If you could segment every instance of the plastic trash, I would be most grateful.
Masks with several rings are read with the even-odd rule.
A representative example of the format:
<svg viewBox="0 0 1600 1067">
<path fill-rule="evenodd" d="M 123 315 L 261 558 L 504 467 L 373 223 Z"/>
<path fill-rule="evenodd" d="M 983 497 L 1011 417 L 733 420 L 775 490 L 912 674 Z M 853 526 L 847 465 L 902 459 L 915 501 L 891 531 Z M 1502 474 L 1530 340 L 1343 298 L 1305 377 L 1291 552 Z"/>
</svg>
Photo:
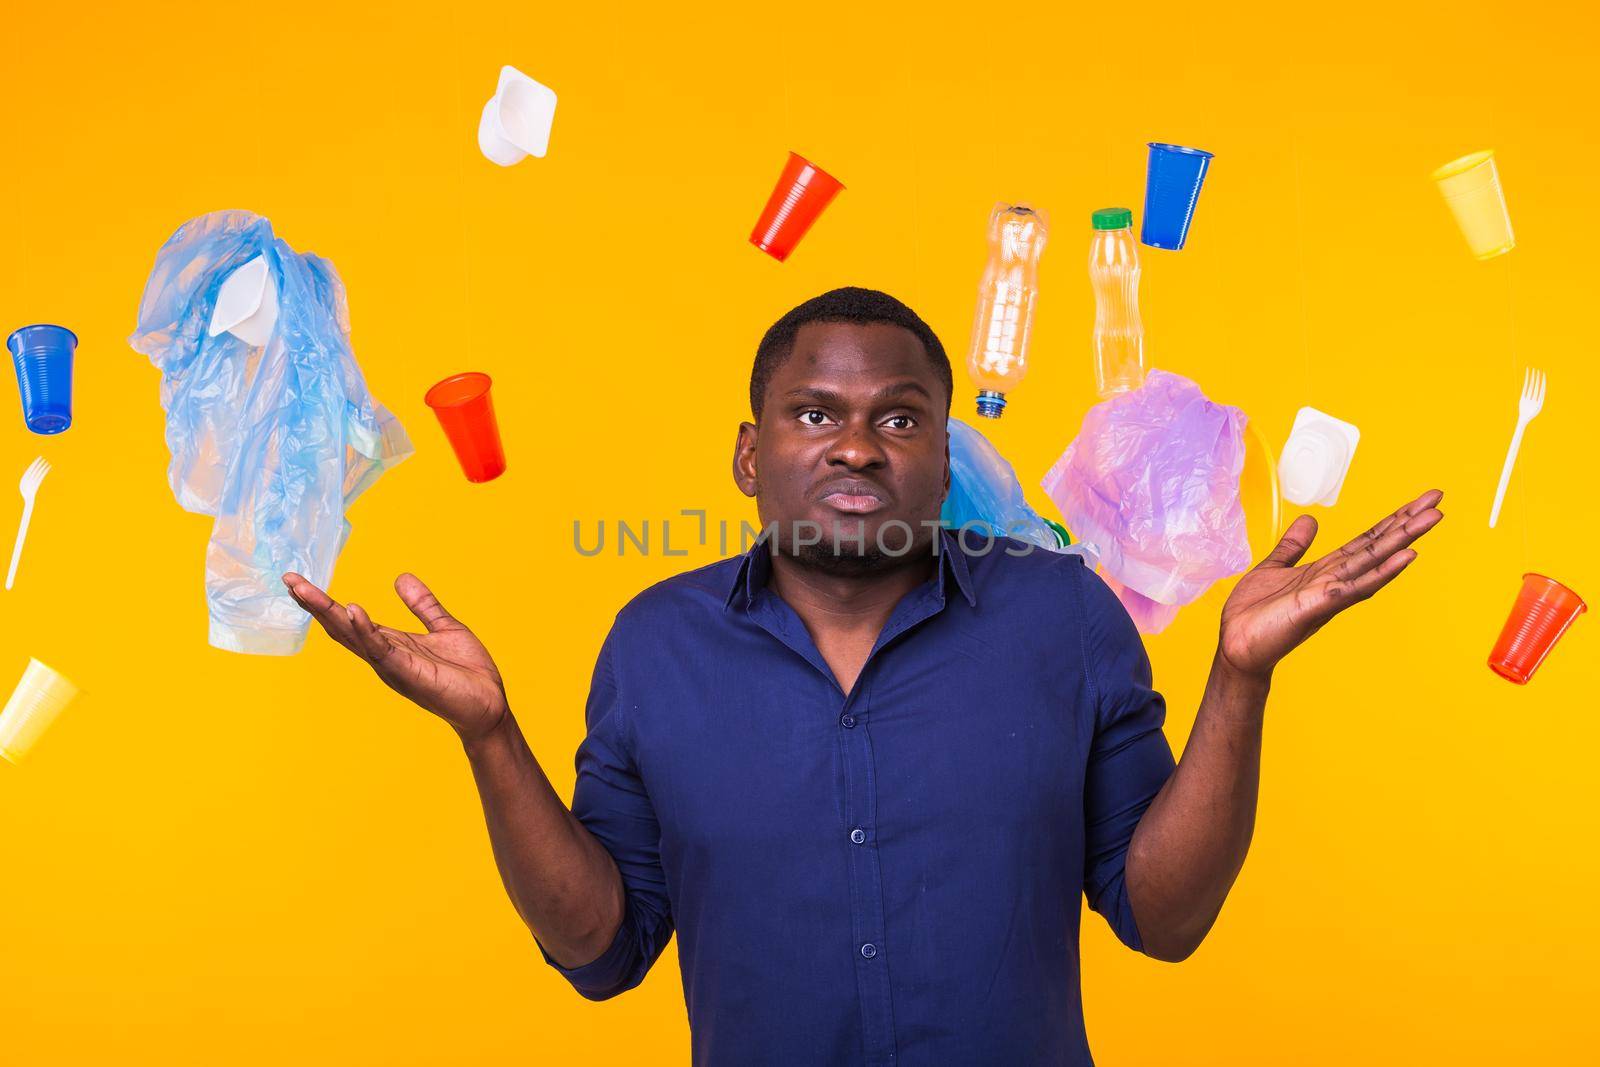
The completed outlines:
<svg viewBox="0 0 1600 1067">
<path fill-rule="evenodd" d="M 780 262 L 786 260 L 823 211 L 844 187 L 838 180 L 801 156 L 791 151 L 778 180 L 764 207 L 750 236 L 750 242 Z"/>
<path fill-rule="evenodd" d="M 25 424 L 30 431 L 43 435 L 59 434 L 69 428 L 72 422 L 72 392 L 75 351 L 79 340 L 71 330 L 55 325 L 39 324 L 24 327 L 12 333 L 7 342 L 15 367 Z"/>
<path fill-rule="evenodd" d="M 1185 245 L 1195 210 L 1213 154 L 1204 150 L 1163 143 L 1150 143 L 1147 171 L 1147 183 L 1141 239 L 1144 244 L 1160 249 L 1181 250 Z"/>
<path fill-rule="evenodd" d="M 1000 418 L 1007 402 L 1006 394 L 1017 386 L 1026 374 L 1027 351 L 1038 289 L 1039 261 L 1048 237 L 1048 220 L 1043 212 L 1026 205 L 1000 204 L 991 213 L 988 230 L 989 256 L 981 281 L 967 366 L 970 378 L 978 388 L 977 411 L 982 417 Z"/>
<path fill-rule="evenodd" d="M 1527 683 L 1559 639 L 1587 607 L 1577 594 L 1558 581 L 1535 573 L 1526 573 L 1515 603 L 1489 658 L 1488 666 L 1497 674 L 1519 685 Z"/>
<path fill-rule="evenodd" d="M 1181 610 L 1181 605 L 1167 605 L 1148 598 L 1106 574 L 1101 575 L 1125 607 L 1139 632 L 1147 634 L 1156 634 L 1161 632 L 1174 621 Z"/>
<path fill-rule="evenodd" d="M 265 256 L 257 256 L 230 274 L 221 285 L 208 329 L 208 335 L 213 337 L 223 332 L 229 332 L 247 344 L 256 347 L 264 346 L 270 337 L 277 318 L 278 306 L 276 286 L 272 284 Z"/>
<path fill-rule="evenodd" d="M 1107 208 L 1094 211 L 1090 219 L 1094 231 L 1089 259 L 1089 273 L 1096 300 L 1096 315 L 1093 332 L 1094 363 L 1097 394 L 1103 398 L 1140 387 L 1145 376 L 1144 337 L 1138 302 L 1141 267 L 1131 229 L 1132 211 L 1126 208 Z"/>
<path fill-rule="evenodd" d="M 425 394 L 424 401 L 435 413 L 468 480 L 475 483 L 487 482 L 499 476 L 507 467 L 490 391 L 493 382 L 488 375 L 478 372 L 467 372 L 449 377 L 433 385 Z"/>
<path fill-rule="evenodd" d="M 1253 418 L 1246 423 L 1247 440 L 1246 457 L 1240 480 L 1240 495 L 1246 516 L 1252 559 L 1261 559 L 1276 546 L 1284 529 L 1282 518 L 1282 501 L 1278 474 L 1279 458 Z"/>
<path fill-rule="evenodd" d="M 310 620 L 286 592 L 279 577 L 291 569 L 326 588 L 349 531 L 344 509 L 385 471 L 412 452 L 401 424 L 371 397 L 350 346 L 349 314 L 343 285 L 332 263 L 275 239 L 269 221 L 247 211 L 226 211 L 200 216 L 182 225 L 158 252 L 129 344 L 162 371 L 161 402 L 166 414 L 166 439 L 171 455 L 168 478 L 181 507 L 216 517 L 205 560 L 210 643 L 218 648 L 255 654 L 292 654 L 301 648 Z M 253 346 L 228 332 L 208 336 L 223 282 L 257 256 L 263 257 L 280 306 L 277 320 L 265 346 Z"/>
<path fill-rule="evenodd" d="M 941 511 L 941 522 L 953 530 L 969 529 L 1011 538 L 1051 550 L 1063 548 L 1066 544 L 1057 531 L 1026 502 L 1023 491 L 1010 463 L 1004 459 L 980 431 L 952 417 L 948 420 L 950 467 L 950 487 Z M 974 532 L 970 540 L 977 544 L 980 535 Z"/>
<path fill-rule="evenodd" d="M 1523 388 L 1519 398 L 1518 420 L 1503 465 L 1489 519 L 1490 529 L 1496 526 L 1502 507 L 1509 482 L 1526 428 L 1542 410 L 1546 392 L 1546 378 L 1542 371 L 1530 368 L 1525 373 Z"/>
<path fill-rule="evenodd" d="M 1492 259 L 1515 248 L 1515 239 L 1493 151 L 1485 150 L 1464 156 L 1435 170 L 1432 175 L 1474 257 L 1481 260 Z"/>
<path fill-rule="evenodd" d="M 554 91 L 510 66 L 504 66 L 501 71 L 496 92 L 485 105 L 481 115 L 478 136 L 480 150 L 486 158 L 502 166 L 512 166 L 530 155 L 540 158 L 546 156 L 557 99 Z"/>
<path fill-rule="evenodd" d="M 1360 435 L 1358 427 L 1309 407 L 1300 408 L 1279 460 L 1279 476 L 1284 497 L 1297 506 L 1319 505 L 1331 507 L 1336 503 L 1347 475 Z"/>
<path fill-rule="evenodd" d="M 1055 550 L 1063 554 L 1075 554 L 1083 557 L 1086 565 L 1092 572 L 1100 567 L 1100 556 L 1097 546 L 1089 542 L 1064 543 L 1064 547 Z"/>
<path fill-rule="evenodd" d="M 29 528 L 38 490 L 45 477 L 53 468 L 43 457 L 38 457 L 25 469 L 19 484 L 19 490 L 24 502 L 4 589 L 10 591 L 13 587 Z"/>
<path fill-rule="evenodd" d="M 0 716 L 0 756 L 15 764 L 28 754 L 38 740 L 79 692 L 74 684 L 54 670 L 36 659 L 30 658 L 29 663 Z"/>
<path fill-rule="evenodd" d="M 1240 495 L 1245 513 L 1252 559 L 1261 558 L 1276 545 L 1283 529 L 1278 477 L 1278 461 L 1270 445 L 1253 420 L 1246 423 L 1245 459 L 1240 478 Z M 1142 632 L 1159 633 L 1177 617 L 1181 607 L 1160 604 L 1107 577 L 1108 583 L 1122 600 Z"/>
<path fill-rule="evenodd" d="M 1142 387 L 1091 407 L 1077 436 L 1041 483 L 1077 537 L 1098 547 L 1103 571 L 1143 633 L 1160 632 L 1181 607 L 1200 597 L 1213 582 L 1245 571 L 1252 561 L 1240 493 L 1240 476 L 1245 462 L 1247 417 L 1240 409 L 1208 401 L 1196 384 L 1178 375 L 1153 369 Z"/>
</svg>

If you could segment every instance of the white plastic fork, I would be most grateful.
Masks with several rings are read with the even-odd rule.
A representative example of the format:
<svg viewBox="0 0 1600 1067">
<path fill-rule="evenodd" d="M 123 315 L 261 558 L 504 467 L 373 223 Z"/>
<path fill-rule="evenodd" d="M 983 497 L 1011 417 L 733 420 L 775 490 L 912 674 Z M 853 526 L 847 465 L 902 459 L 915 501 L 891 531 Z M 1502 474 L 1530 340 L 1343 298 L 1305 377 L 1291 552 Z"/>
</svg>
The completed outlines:
<svg viewBox="0 0 1600 1067">
<path fill-rule="evenodd" d="M 1509 481 L 1526 427 L 1541 411 L 1546 393 L 1546 378 L 1542 371 L 1531 368 L 1525 372 L 1524 386 L 1519 401 L 1519 417 L 1504 463 L 1489 520 L 1490 529 L 1496 525 L 1503 504 Z"/>
<path fill-rule="evenodd" d="M 19 487 L 24 503 L 23 509 L 8 573 L 5 584 L 6 591 L 12 589 L 30 522 L 38 489 L 44 478 L 52 468 L 43 457 L 38 457 L 30 464 L 22 476 Z"/>
</svg>

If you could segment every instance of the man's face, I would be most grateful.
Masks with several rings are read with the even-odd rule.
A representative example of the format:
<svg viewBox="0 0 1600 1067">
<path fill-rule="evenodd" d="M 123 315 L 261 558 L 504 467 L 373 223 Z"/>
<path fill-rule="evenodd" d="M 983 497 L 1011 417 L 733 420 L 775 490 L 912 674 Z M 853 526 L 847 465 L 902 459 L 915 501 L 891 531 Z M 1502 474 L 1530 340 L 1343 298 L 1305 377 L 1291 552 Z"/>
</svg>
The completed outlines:
<svg viewBox="0 0 1600 1067">
<path fill-rule="evenodd" d="M 780 551 L 835 570 L 857 571 L 922 553 L 930 545 L 948 483 L 947 397 L 918 337 L 901 327 L 887 324 L 811 323 L 799 330 L 791 354 L 769 381 L 759 426 L 741 424 L 734 473 L 742 491 L 756 497 L 762 529 L 778 524 Z"/>
</svg>

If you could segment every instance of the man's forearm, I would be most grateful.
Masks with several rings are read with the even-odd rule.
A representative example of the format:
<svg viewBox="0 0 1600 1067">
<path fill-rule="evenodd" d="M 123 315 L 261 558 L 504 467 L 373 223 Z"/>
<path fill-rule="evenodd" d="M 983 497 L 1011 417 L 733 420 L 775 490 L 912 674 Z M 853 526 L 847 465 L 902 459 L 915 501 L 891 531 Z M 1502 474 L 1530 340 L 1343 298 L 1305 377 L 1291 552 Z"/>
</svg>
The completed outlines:
<svg viewBox="0 0 1600 1067">
<path fill-rule="evenodd" d="M 1214 663 L 1194 726 L 1178 767 L 1141 819 L 1130 846 L 1125 869 L 1127 889 L 1145 952 L 1162 960 L 1180 960 L 1191 954 L 1209 932 L 1243 863 L 1251 841 L 1257 804 L 1263 719 L 1271 677 L 1246 676 L 1229 668 L 1219 655 Z"/>
<path fill-rule="evenodd" d="M 481 798 L 495 859 L 505 886 L 521 917 L 554 959 L 564 967 L 581 966 L 599 957 L 611 944 L 623 918 L 625 893 L 617 866 L 602 844 L 582 825 L 556 793 L 527 745 L 513 716 L 508 711 L 500 725 L 484 737 L 463 740 Z"/>
</svg>

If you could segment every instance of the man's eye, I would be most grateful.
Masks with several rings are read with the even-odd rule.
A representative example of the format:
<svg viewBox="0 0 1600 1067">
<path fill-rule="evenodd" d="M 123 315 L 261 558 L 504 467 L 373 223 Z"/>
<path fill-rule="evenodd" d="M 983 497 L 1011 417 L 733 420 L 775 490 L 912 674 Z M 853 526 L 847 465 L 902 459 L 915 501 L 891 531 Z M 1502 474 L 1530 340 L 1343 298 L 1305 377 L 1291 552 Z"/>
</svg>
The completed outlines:
<svg viewBox="0 0 1600 1067">
<path fill-rule="evenodd" d="M 809 409 L 799 414 L 800 419 L 806 426 L 820 426 L 825 425 L 828 420 L 828 416 L 823 412 L 817 409 Z"/>
<path fill-rule="evenodd" d="M 891 428 L 900 430 L 909 429 L 915 425 L 915 421 L 911 416 L 905 415 L 897 415 L 889 418 L 886 422 L 891 425 Z"/>
</svg>

